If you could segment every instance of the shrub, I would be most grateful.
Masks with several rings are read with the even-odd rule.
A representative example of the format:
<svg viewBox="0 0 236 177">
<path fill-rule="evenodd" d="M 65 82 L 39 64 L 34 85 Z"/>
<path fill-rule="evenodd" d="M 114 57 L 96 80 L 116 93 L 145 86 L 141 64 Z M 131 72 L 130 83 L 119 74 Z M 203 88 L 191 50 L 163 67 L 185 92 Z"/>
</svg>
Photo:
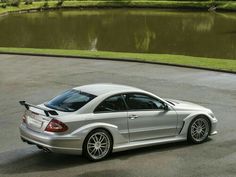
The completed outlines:
<svg viewBox="0 0 236 177">
<path fill-rule="evenodd" d="M 58 0 L 57 4 L 55 5 L 58 7 L 62 6 L 63 2 L 65 1 L 63 0 Z"/>
<path fill-rule="evenodd" d="M 9 5 L 17 7 L 20 5 L 20 0 L 12 0 L 11 4 Z"/>
<path fill-rule="evenodd" d="M 43 6 L 43 8 L 48 8 L 49 7 L 48 2 L 49 1 L 45 0 L 45 2 Z"/>
<path fill-rule="evenodd" d="M 25 0 L 25 5 L 28 5 L 33 3 L 33 1 L 31 0 Z"/>
<path fill-rule="evenodd" d="M 2 8 L 6 8 L 7 5 L 6 4 L 2 4 L 1 6 Z"/>
</svg>

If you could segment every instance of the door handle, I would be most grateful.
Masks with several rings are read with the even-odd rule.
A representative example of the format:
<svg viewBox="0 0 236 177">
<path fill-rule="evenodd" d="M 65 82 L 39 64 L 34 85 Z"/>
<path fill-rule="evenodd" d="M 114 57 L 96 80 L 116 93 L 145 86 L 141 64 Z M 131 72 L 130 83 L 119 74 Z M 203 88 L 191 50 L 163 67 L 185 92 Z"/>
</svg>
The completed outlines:
<svg viewBox="0 0 236 177">
<path fill-rule="evenodd" d="M 132 120 L 138 118 L 138 116 L 136 115 L 132 115 L 128 117 Z"/>
</svg>

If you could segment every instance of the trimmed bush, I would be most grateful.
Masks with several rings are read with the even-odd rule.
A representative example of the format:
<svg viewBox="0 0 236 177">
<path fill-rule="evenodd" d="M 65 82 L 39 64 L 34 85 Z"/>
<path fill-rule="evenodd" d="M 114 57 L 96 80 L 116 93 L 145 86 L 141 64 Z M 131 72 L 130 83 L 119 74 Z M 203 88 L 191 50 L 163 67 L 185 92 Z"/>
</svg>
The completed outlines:
<svg viewBox="0 0 236 177">
<path fill-rule="evenodd" d="M 48 0 L 45 0 L 45 2 L 43 6 L 43 8 L 48 8 L 49 7 Z"/>
<path fill-rule="evenodd" d="M 65 0 L 58 0 L 57 4 L 56 5 L 57 7 L 61 7 L 64 1 Z"/>
<path fill-rule="evenodd" d="M 6 4 L 2 4 L 1 6 L 2 8 L 6 8 L 8 6 Z"/>
<path fill-rule="evenodd" d="M 28 5 L 33 3 L 33 1 L 31 0 L 25 0 L 25 5 Z"/>
<path fill-rule="evenodd" d="M 20 0 L 12 0 L 11 5 L 11 6 L 18 7 L 20 4 Z"/>
</svg>

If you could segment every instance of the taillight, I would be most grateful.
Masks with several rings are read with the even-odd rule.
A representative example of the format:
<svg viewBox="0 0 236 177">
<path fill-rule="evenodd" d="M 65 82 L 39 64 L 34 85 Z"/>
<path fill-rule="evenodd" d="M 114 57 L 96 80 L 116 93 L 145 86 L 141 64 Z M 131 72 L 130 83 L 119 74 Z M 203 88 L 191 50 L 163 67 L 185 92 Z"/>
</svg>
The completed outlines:
<svg viewBox="0 0 236 177">
<path fill-rule="evenodd" d="M 22 117 L 22 122 L 25 123 L 26 123 L 26 117 L 25 113 Z"/>
<path fill-rule="evenodd" d="M 25 123 L 26 123 L 26 119 L 27 111 L 25 111 L 22 117 L 22 122 Z"/>
<path fill-rule="evenodd" d="M 58 120 L 54 119 L 52 119 L 47 126 L 45 130 L 45 131 L 52 132 L 63 132 L 69 129 L 68 128 L 63 122 L 62 122 Z"/>
</svg>

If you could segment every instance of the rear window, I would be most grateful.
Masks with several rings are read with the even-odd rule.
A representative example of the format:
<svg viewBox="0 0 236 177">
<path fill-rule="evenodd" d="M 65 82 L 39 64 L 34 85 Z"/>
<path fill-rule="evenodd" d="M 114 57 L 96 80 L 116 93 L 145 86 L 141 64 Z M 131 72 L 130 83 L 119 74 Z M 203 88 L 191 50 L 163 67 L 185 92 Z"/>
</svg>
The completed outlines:
<svg viewBox="0 0 236 177">
<path fill-rule="evenodd" d="M 47 103 L 45 105 L 46 107 L 57 110 L 67 112 L 73 112 L 78 110 L 97 96 L 94 96 L 94 95 L 76 90 L 72 89 L 73 90 L 69 90 L 59 95 L 51 100 Z"/>
</svg>

